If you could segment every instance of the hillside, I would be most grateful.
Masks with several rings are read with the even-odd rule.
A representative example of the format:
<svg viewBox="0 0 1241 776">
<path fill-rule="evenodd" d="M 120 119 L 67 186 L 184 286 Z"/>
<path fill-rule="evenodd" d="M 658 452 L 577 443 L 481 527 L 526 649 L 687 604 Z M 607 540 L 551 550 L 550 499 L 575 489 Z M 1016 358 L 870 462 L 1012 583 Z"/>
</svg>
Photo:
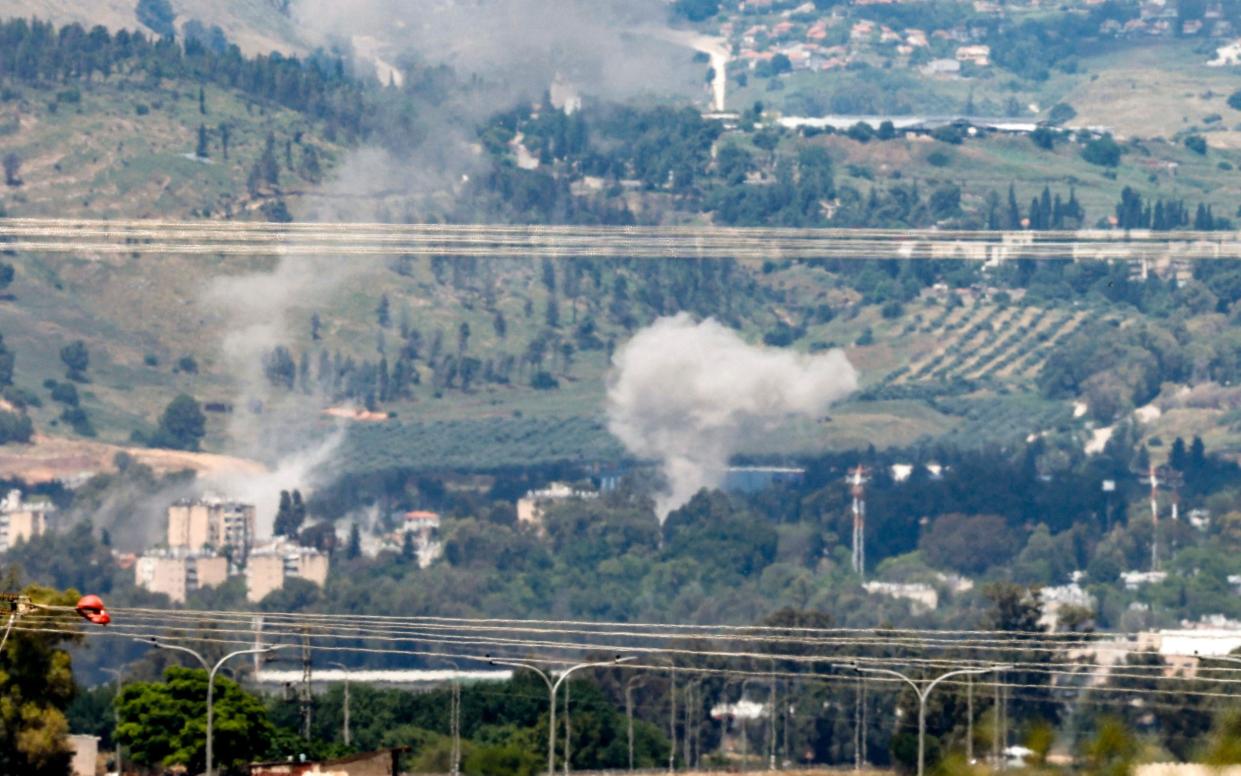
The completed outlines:
<svg viewBox="0 0 1241 776">
<path fill-rule="evenodd" d="M 40 432 L 69 435 L 64 408 L 50 393 L 65 377 L 60 348 L 80 338 L 90 352 L 89 382 L 77 386 L 80 403 L 101 441 L 119 445 L 150 435 L 165 404 L 183 391 L 208 408 L 207 449 L 273 460 L 285 443 L 237 449 L 238 429 L 284 427 L 278 437 L 324 434 L 343 422 L 350 427 L 344 455 L 348 468 L 506 466 L 563 461 L 616 461 L 624 453 L 605 429 L 603 398 L 611 353 L 645 323 L 679 311 L 719 318 L 754 341 L 812 351 L 841 345 L 861 371 L 862 393 L 819 422 L 750 438 L 744 453 L 771 457 L 867 446 L 907 446 L 939 438 L 975 445 L 1055 430 L 1088 436 L 1087 422 L 1114 420 L 1112 408 L 1073 418 L 1073 403 L 1094 387 L 1049 388 L 1042 376 L 1048 357 L 1096 327 L 1137 324 L 1178 333 L 1183 299 L 1192 304 L 1191 339 L 1210 349 L 1213 315 L 1233 302 L 1227 278 L 1204 278 L 1206 292 L 1134 282 L 1125 266 L 1086 271 L 1063 263 L 990 269 L 954 264 L 739 264 L 416 260 L 406 257 L 353 261 L 220 257 L 16 256 L 12 298 L 0 304 L 0 329 L 17 358 L 16 384 L 42 400 L 28 409 Z M 109 74 L 66 75 L 58 85 L 6 59 L 12 73 L 0 104 L 0 155 L 19 160 L 1 203 L 9 215 L 277 219 L 343 211 L 360 218 L 550 221 L 580 223 L 648 221 L 819 226 L 1106 226 L 1120 214 L 1126 226 L 1150 225 L 1153 213 L 1182 213 L 1172 226 L 1228 227 L 1241 192 L 1234 173 L 1241 154 L 1210 142 L 1202 154 L 1168 138 L 1131 139 L 1102 165 L 1084 157 L 1107 138 L 1054 132 L 1038 143 L 1021 134 L 798 133 L 776 130 L 752 113 L 732 129 L 666 106 L 599 104 L 572 115 L 523 105 L 482 122 L 463 168 L 438 140 L 427 84 L 397 92 L 365 86 L 311 64 L 217 58 L 198 49 L 183 56 L 155 46 L 147 54 L 115 50 Z M 1224 368 L 1163 373 L 1171 382 L 1230 378 Z M 369 420 L 342 420 L 327 409 L 369 404 Z M 1120 387 L 1122 403 L 1154 398 L 1145 383 Z M 1172 416 L 1185 428 L 1200 429 L 1203 407 Z M 47 53 L 46 73 L 60 72 L 63 51 Z M 302 91 L 290 88 L 274 72 L 306 78 Z M 1241 445 L 1229 431 L 1212 440 L 1225 449 Z"/>
</svg>

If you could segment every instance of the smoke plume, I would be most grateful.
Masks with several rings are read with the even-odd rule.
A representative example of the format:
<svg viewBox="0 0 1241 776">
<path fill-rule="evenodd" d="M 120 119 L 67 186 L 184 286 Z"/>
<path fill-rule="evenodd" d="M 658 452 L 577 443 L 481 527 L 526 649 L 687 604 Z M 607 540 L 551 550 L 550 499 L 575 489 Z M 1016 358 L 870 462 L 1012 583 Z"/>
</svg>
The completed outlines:
<svg viewBox="0 0 1241 776">
<path fill-rule="evenodd" d="M 662 525 L 670 511 L 684 504 L 699 490 L 720 485 L 730 458 L 747 435 L 771 429 L 791 417 L 813 418 L 857 388 L 857 372 L 840 349 L 814 355 L 747 344 L 738 334 L 710 318 L 698 323 L 685 313 L 660 319 L 633 336 L 614 356 L 607 398 L 609 428 L 633 455 L 659 460 L 667 483 L 656 499 L 656 511 Z"/>
</svg>

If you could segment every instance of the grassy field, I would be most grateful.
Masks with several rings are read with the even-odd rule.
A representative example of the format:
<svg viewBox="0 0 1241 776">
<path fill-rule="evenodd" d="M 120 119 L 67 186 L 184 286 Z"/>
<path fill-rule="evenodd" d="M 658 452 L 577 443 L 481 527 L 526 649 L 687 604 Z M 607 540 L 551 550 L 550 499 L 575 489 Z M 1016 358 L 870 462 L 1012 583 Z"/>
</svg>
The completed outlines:
<svg viewBox="0 0 1241 776">
<path fill-rule="evenodd" d="M 298 138 L 287 150 L 294 169 L 299 168 L 307 147 L 314 146 L 326 171 L 342 148 L 316 134 L 314 126 L 296 113 L 244 98 L 238 93 L 205 85 L 205 114 L 200 109 L 198 85 L 183 81 L 114 78 L 84 87 L 71 86 L 58 90 L 6 87 L 7 98 L 0 102 L 0 152 L 20 156 L 22 186 L 6 190 L 3 200 L 6 210 L 28 216 L 147 217 L 214 217 L 243 215 L 263 201 L 247 195 L 246 181 L 250 168 L 262 152 L 269 133 L 275 136 L 282 165 L 286 156 L 285 142 Z M 280 184 L 292 201 L 312 183 L 287 173 Z M 196 157 L 200 124 L 208 133 L 208 157 Z M 228 127 L 228 158 L 224 152 L 222 126 Z"/>
</svg>

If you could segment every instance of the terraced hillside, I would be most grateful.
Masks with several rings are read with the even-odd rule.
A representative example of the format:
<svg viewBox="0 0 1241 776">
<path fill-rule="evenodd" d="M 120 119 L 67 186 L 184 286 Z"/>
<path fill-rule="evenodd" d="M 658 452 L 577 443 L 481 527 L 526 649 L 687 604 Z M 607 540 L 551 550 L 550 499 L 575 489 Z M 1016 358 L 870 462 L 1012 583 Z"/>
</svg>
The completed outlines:
<svg viewBox="0 0 1241 776">
<path fill-rule="evenodd" d="M 1036 375 L 1040 366 L 1055 346 L 1087 322 L 1093 313 L 1063 308 L 1051 308 L 979 301 L 945 309 L 915 326 L 905 334 L 913 342 L 908 363 L 888 373 L 879 381 L 879 385 L 897 385 L 964 380 L 1013 385 L 1028 384 Z"/>
</svg>

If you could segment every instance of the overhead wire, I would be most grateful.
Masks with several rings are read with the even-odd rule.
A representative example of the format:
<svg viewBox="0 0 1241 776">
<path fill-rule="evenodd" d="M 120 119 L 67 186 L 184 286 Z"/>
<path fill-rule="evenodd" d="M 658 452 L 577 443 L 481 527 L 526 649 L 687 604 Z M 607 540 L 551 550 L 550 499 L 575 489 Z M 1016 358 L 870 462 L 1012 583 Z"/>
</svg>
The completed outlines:
<svg viewBox="0 0 1241 776">
<path fill-rule="evenodd" d="M 536 255 L 555 257 L 659 259 L 690 258 L 776 259 L 780 258 L 899 259 L 951 259 L 984 260 L 1011 258 L 1142 259 L 1167 258 L 1220 259 L 1241 257 L 1241 233 L 1217 231 L 1156 232 L 1151 230 L 1049 230 L 1001 231 L 922 229 L 814 229 L 696 226 L 524 226 L 484 224 L 431 224 L 202 222 L 139 220 L 0 218 L 0 238 L 9 250 L 58 253 L 138 254 L 407 255 L 425 255 L 521 258 Z"/>
</svg>

